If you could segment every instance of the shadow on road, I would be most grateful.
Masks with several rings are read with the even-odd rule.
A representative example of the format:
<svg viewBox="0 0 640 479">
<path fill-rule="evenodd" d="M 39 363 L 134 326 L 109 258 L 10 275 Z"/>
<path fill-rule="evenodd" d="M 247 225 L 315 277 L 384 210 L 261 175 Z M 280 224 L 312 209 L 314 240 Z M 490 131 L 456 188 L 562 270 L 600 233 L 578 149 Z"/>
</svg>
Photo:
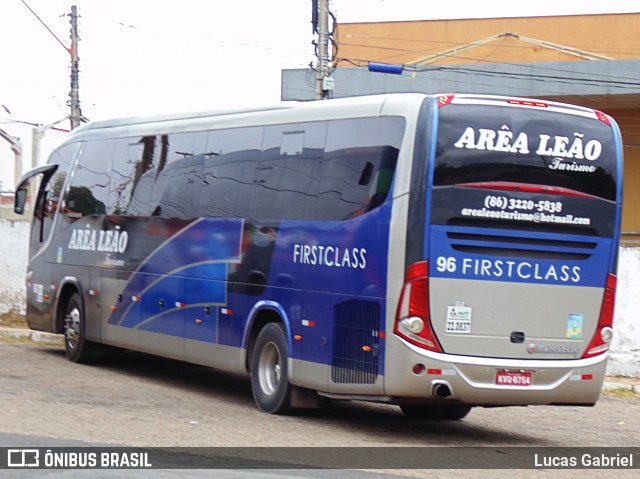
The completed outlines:
<svg viewBox="0 0 640 479">
<path fill-rule="evenodd" d="M 390 444 L 403 444 L 411 436 L 413 445 L 474 446 L 481 444 L 488 446 L 495 445 L 552 447 L 562 444 L 535 436 L 529 428 L 523 429 L 509 423 L 512 414 L 505 415 L 504 427 L 496 426 L 496 421 L 485 421 L 488 410 L 476 407 L 465 419 L 458 421 L 422 421 L 405 417 L 397 406 L 353 401 L 328 401 L 322 408 L 296 411 L 289 415 L 278 419 L 291 422 L 291 427 L 304 427 L 306 423 L 328 426 L 338 431 L 357 431 L 361 434 L 372 438 L 372 442 L 384 441 Z M 136 352 L 120 351 L 100 358 L 89 366 L 68 363 L 63 349 L 37 348 L 38 353 L 64 363 L 59 367 L 87 368 L 87 374 L 91 374 L 92 369 L 106 371 L 155 383 L 159 386 L 201 395 L 206 399 L 225 401 L 235 406 L 250 409 L 253 414 L 256 410 L 248 377 L 222 372 L 214 369 Z"/>
</svg>

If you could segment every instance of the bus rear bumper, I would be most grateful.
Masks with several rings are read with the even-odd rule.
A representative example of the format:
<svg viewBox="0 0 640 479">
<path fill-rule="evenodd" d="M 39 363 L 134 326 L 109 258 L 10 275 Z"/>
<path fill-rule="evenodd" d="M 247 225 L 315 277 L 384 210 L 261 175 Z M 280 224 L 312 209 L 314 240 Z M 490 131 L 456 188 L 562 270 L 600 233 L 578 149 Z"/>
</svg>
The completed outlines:
<svg viewBox="0 0 640 479">
<path fill-rule="evenodd" d="M 600 394 L 605 374 L 607 353 L 587 359 L 522 360 L 458 356 L 420 351 L 404 342 L 407 350 L 399 364 L 387 364 L 385 379 L 385 394 L 398 399 L 394 402 L 452 401 L 474 406 L 505 406 L 554 404 L 559 405 L 594 405 Z"/>
</svg>

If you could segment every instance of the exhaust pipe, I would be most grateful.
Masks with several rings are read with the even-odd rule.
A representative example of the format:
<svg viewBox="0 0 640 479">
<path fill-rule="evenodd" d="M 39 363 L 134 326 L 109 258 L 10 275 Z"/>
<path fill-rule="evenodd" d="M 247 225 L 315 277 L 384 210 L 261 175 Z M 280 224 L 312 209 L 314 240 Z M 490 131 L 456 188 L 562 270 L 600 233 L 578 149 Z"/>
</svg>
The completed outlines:
<svg viewBox="0 0 640 479">
<path fill-rule="evenodd" d="M 439 398 L 446 398 L 452 396 L 452 391 L 450 385 L 446 382 L 443 381 L 433 382 L 432 395 Z"/>
</svg>

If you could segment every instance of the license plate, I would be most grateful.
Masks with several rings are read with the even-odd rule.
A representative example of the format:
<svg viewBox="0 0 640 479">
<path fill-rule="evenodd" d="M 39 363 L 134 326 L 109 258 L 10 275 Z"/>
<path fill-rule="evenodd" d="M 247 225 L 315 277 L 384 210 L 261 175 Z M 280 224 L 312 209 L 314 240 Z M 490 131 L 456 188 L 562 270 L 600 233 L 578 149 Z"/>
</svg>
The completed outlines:
<svg viewBox="0 0 640 479">
<path fill-rule="evenodd" d="M 528 386 L 532 385 L 532 371 L 513 371 L 503 370 L 501 371 L 497 371 L 496 378 L 496 384 L 500 385 L 511 386 Z"/>
</svg>

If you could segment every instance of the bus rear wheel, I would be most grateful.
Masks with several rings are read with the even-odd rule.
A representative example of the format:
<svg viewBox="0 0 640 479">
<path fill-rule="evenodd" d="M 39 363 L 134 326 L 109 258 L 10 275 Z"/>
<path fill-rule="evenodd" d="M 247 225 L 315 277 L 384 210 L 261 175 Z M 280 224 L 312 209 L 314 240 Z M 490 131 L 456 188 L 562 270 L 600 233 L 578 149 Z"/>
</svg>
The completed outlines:
<svg viewBox="0 0 640 479">
<path fill-rule="evenodd" d="M 87 340 L 85 336 L 85 320 L 83 311 L 82 302 L 80 294 L 76 292 L 71 295 L 66 305 L 64 321 L 64 329 L 66 356 L 70 361 L 78 363 L 84 363 L 88 362 L 92 359 L 94 351 L 94 344 Z"/>
<path fill-rule="evenodd" d="M 432 405 L 401 405 L 400 408 L 406 416 L 414 419 L 431 420 L 459 420 L 465 417 L 471 410 L 471 406 L 459 404 L 434 404 Z"/>
<path fill-rule="evenodd" d="M 251 382 L 253 395 L 258 408 L 266 413 L 279 414 L 287 412 L 291 407 L 291 392 L 292 388 L 288 380 L 288 371 L 287 360 L 288 354 L 286 337 L 281 326 L 275 323 L 269 323 L 259 332 L 253 351 L 251 366 Z"/>
</svg>

